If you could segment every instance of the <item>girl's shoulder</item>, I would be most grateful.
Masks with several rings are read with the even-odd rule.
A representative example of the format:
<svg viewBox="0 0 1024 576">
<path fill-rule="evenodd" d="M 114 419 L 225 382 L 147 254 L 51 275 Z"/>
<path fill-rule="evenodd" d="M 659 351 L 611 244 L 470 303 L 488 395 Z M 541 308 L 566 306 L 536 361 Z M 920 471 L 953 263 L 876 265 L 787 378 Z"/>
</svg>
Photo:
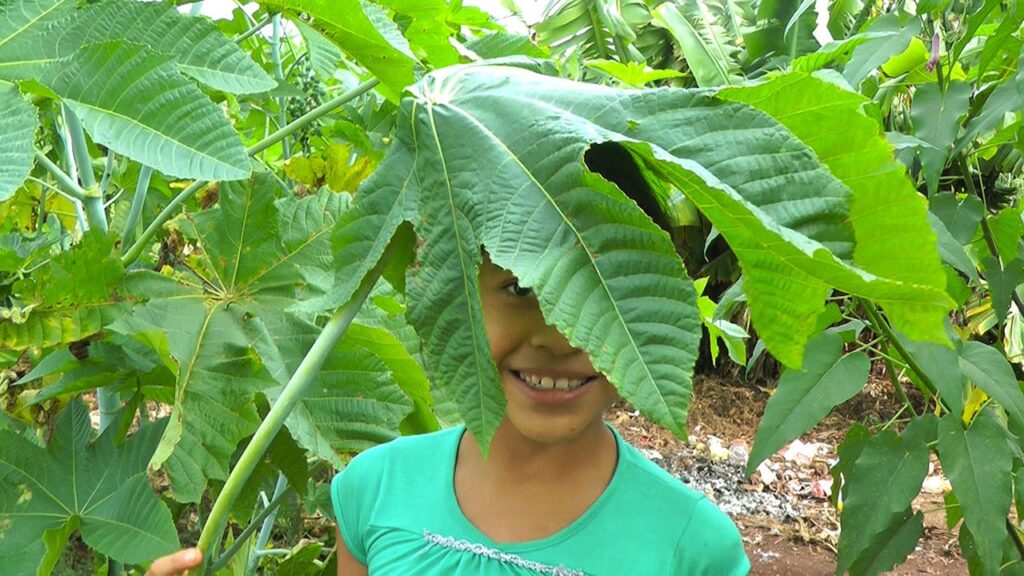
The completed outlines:
<svg viewBox="0 0 1024 576">
<path fill-rule="evenodd" d="M 688 507 L 692 506 L 698 501 L 707 497 L 704 494 L 693 489 L 645 456 L 635 447 L 616 433 L 619 440 L 619 457 L 621 461 L 618 472 L 626 478 L 624 483 L 630 490 L 642 495 L 655 493 L 667 500 L 663 502 Z"/>
<path fill-rule="evenodd" d="M 414 466 L 418 460 L 429 459 L 434 459 L 446 449 L 456 443 L 460 439 L 464 429 L 464 424 L 432 432 L 405 436 L 400 436 L 362 451 L 351 460 L 346 468 L 351 466 L 370 467 L 379 466 L 389 462 L 398 463 L 409 463 Z"/>
</svg>

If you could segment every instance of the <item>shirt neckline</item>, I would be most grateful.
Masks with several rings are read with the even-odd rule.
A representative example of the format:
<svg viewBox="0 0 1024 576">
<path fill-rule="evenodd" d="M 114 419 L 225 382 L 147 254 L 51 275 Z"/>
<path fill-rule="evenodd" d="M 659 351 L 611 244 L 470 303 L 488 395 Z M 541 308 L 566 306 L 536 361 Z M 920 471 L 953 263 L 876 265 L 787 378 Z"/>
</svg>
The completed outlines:
<svg viewBox="0 0 1024 576">
<path fill-rule="evenodd" d="M 624 472 L 626 453 L 623 439 L 614 427 L 605 422 L 605 426 L 612 432 L 615 438 L 617 454 L 616 465 L 611 479 L 596 501 L 579 517 L 567 526 L 555 533 L 544 538 L 514 542 L 497 542 L 484 533 L 466 517 L 457 499 L 454 486 L 454 477 L 457 454 L 461 440 L 466 431 L 466 424 L 459 424 L 452 435 L 453 442 L 447 446 L 444 452 L 445 486 L 444 496 L 449 514 L 459 527 L 469 538 L 481 544 L 507 552 L 518 552 L 535 550 L 555 545 L 573 536 L 593 520 L 605 506 L 617 490 Z"/>
</svg>

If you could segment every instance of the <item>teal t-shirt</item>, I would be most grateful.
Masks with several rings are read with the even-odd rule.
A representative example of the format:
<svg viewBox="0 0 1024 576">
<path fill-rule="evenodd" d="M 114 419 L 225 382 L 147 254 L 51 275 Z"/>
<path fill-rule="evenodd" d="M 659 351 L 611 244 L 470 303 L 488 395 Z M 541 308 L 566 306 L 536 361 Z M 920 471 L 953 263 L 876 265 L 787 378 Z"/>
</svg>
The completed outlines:
<svg viewBox="0 0 1024 576">
<path fill-rule="evenodd" d="M 487 537 L 464 516 L 456 500 L 453 482 L 457 450 L 465 429 L 464 425 L 429 434 L 399 438 L 359 454 L 332 481 L 331 496 L 342 536 L 352 556 L 368 567 L 370 576 L 456 576 L 465 575 L 528 576 L 546 574 L 559 576 L 688 575 L 730 576 L 747 574 L 749 565 L 738 530 L 729 518 L 702 494 L 693 490 L 645 458 L 614 430 L 619 458 L 611 481 L 597 501 L 577 520 L 552 536 L 537 540 L 500 544 Z"/>
</svg>

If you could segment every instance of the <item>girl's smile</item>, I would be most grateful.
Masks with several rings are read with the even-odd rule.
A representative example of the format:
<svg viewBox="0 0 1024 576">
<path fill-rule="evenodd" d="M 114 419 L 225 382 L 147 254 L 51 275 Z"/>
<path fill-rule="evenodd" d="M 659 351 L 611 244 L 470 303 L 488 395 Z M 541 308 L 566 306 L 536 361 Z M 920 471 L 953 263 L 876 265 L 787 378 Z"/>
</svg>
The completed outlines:
<svg viewBox="0 0 1024 576">
<path fill-rule="evenodd" d="M 517 382 L 519 391 L 532 401 L 538 404 L 555 406 L 570 403 L 595 389 L 589 385 L 599 379 L 600 375 L 584 376 L 539 370 L 510 370 L 506 372 Z"/>
</svg>

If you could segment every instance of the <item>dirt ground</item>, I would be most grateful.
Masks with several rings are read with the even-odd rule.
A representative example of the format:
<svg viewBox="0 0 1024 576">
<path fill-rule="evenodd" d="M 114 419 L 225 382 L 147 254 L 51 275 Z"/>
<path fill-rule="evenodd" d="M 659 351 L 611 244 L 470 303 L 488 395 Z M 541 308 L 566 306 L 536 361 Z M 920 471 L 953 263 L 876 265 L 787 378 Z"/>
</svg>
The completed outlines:
<svg viewBox="0 0 1024 576">
<path fill-rule="evenodd" d="M 831 487 L 830 463 L 835 461 L 835 450 L 854 421 L 869 424 L 888 421 L 898 409 L 881 379 L 873 379 L 862 393 L 830 414 L 820 425 L 803 436 L 792 451 L 776 454 L 767 462 L 769 478 L 763 479 L 757 471 L 748 481 L 743 475 L 743 465 L 769 394 L 751 386 L 730 385 L 712 377 L 695 377 L 694 403 L 690 411 L 689 442 L 682 442 L 625 405 L 617 406 L 608 418 L 624 437 L 659 465 L 710 497 L 732 517 L 741 531 L 754 576 L 823 576 L 835 574 L 839 530 L 838 513 L 826 496 Z M 914 553 L 891 573 L 899 575 L 967 575 L 966 565 L 957 548 L 955 534 L 946 529 L 942 493 L 947 487 L 936 462 L 914 507 L 925 512 L 925 533 Z M 802 455 L 796 448 L 805 448 Z"/>
</svg>

